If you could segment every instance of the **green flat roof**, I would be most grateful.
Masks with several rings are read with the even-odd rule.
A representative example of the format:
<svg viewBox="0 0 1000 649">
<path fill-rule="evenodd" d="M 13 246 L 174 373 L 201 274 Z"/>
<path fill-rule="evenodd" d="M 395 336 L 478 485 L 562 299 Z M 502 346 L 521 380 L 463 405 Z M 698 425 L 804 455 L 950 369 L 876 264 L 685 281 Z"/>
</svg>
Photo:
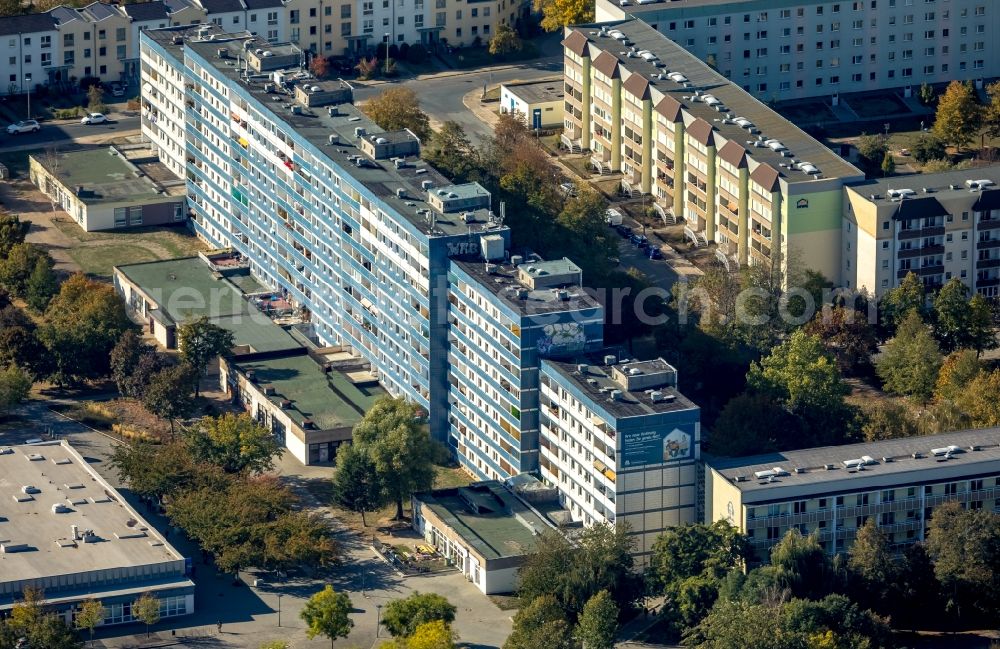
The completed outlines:
<svg viewBox="0 0 1000 649">
<path fill-rule="evenodd" d="M 167 325 L 181 323 L 204 316 L 208 317 L 212 322 L 233 332 L 237 346 L 247 345 L 257 352 L 294 349 L 300 346 L 287 332 L 247 302 L 240 290 L 227 278 L 213 272 L 199 256 L 176 259 L 126 265 L 116 267 L 129 281 L 139 287 L 156 306 L 153 317 Z"/>
<path fill-rule="evenodd" d="M 379 397 L 385 394 L 384 389 L 376 383 L 361 385 L 354 384 L 342 373 L 335 370 L 327 373 L 308 355 L 297 355 L 256 361 L 235 363 L 236 368 L 244 373 L 249 370 L 254 371 L 254 380 L 258 386 L 271 385 L 276 393 L 268 398 L 277 405 L 283 398 L 292 402 L 292 407 L 284 410 L 298 413 L 294 420 L 309 418 L 317 429 L 324 430 L 351 427 L 359 421 Z"/>
<path fill-rule="evenodd" d="M 504 488 L 498 481 L 486 481 L 459 488 L 444 489 L 418 494 L 414 497 L 435 513 L 443 523 L 449 526 L 486 559 L 497 559 L 522 556 L 532 551 L 535 546 L 537 535 L 552 527 L 522 501 Z M 474 511 L 471 502 L 479 512 Z"/>
<path fill-rule="evenodd" d="M 175 202 L 179 200 L 179 196 L 163 195 L 158 194 L 156 185 L 147 177 L 135 177 L 133 167 L 123 161 L 121 154 L 112 155 L 108 148 L 101 148 L 60 153 L 56 154 L 57 164 L 45 155 L 33 156 L 46 170 L 72 191 L 77 186 L 81 186 L 88 192 L 78 198 L 86 204 L 133 201 L 156 202 L 160 199 Z"/>
</svg>

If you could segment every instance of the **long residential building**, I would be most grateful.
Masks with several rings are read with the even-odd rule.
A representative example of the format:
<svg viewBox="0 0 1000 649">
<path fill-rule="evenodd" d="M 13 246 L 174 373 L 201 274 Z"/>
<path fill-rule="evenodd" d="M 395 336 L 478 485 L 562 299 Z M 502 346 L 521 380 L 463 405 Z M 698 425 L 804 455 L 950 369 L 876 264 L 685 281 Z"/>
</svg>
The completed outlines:
<svg viewBox="0 0 1000 649">
<path fill-rule="evenodd" d="M 904 96 L 914 96 L 922 84 L 945 84 L 953 80 L 972 80 L 981 87 L 985 80 L 1000 76 L 1000 51 L 990 35 L 1000 32 L 1000 11 L 995 3 L 983 0 L 805 0 L 778 3 L 759 0 L 596 0 L 596 19 L 601 22 L 636 18 L 645 22 L 700 59 L 715 66 L 723 76 L 764 101 L 822 97 L 835 100 L 842 93 L 895 90 Z"/>
<path fill-rule="evenodd" d="M 212 25 L 152 31 L 142 35 L 143 131 L 167 161 L 185 173 L 195 232 L 214 247 L 235 249 L 249 262 L 252 274 L 284 296 L 310 322 L 312 336 L 322 346 L 336 346 L 363 357 L 389 393 L 405 396 L 427 410 L 433 436 L 450 446 L 467 469 L 486 479 L 503 479 L 538 467 L 538 357 L 590 351 L 602 345 L 603 310 L 598 302 L 583 291 L 581 270 L 568 260 L 548 260 L 509 254 L 509 234 L 486 189 L 475 183 L 453 185 L 420 158 L 420 142 L 410 131 L 384 132 L 351 105 L 351 89 L 337 82 L 319 82 L 302 71 L 302 51 L 290 44 L 273 45 L 259 38 L 227 34 Z"/>
<path fill-rule="evenodd" d="M 992 298 L 1000 295 L 1000 165 L 941 173 L 900 176 L 871 181 L 845 188 L 843 258 L 842 278 L 846 287 L 867 290 L 870 294 L 881 295 L 898 285 L 910 271 L 919 276 L 928 290 L 933 290 L 956 277 L 972 291 Z"/>
<path fill-rule="evenodd" d="M 835 279 L 840 277 L 842 187 L 864 179 L 863 173 L 643 21 L 631 20 L 612 24 L 569 27 L 564 41 L 566 100 L 563 142 L 570 150 L 591 150 L 591 163 L 600 172 L 621 172 L 623 191 L 653 196 L 654 206 L 668 222 L 683 217 L 688 238 L 697 245 L 718 242 L 717 256 L 728 266 L 752 264 L 770 259 L 776 250 L 785 258 Z"/>
<path fill-rule="evenodd" d="M 872 517 L 897 551 L 925 538 L 933 508 L 947 501 L 957 501 L 967 508 L 1000 511 L 1000 429 L 992 428 L 867 443 L 800 450 L 743 458 L 709 458 L 705 465 L 705 502 L 707 523 L 725 519 L 749 536 L 757 561 L 767 561 L 770 549 L 793 527 L 805 534 L 817 534 L 821 546 L 831 555 L 848 550 L 858 530 Z"/>
<path fill-rule="evenodd" d="M 0 18 L 0 80 L 18 94 L 45 85 L 57 91 L 90 76 L 106 82 L 135 83 L 139 78 L 139 34 L 145 30 L 210 22 L 228 32 L 247 32 L 273 43 L 290 41 L 311 55 L 336 56 L 384 55 L 386 44 L 410 44 L 467 46 L 488 41 L 501 25 L 519 26 L 531 8 L 525 0 L 383 0 L 156 0 L 130 4 L 95 2 L 83 7 L 61 6 L 44 13 Z"/>
</svg>

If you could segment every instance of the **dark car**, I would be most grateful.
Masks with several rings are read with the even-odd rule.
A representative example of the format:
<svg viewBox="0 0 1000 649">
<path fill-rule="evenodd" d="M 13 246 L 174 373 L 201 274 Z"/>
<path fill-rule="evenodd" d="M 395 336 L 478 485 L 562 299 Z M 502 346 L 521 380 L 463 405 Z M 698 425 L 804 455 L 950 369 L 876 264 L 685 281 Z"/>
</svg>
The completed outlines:
<svg viewBox="0 0 1000 649">
<path fill-rule="evenodd" d="M 623 237 L 628 238 L 632 235 L 632 231 L 631 227 L 624 225 L 619 225 L 614 229 Z"/>
<path fill-rule="evenodd" d="M 663 259 L 663 255 L 660 249 L 652 246 L 650 246 L 647 252 L 648 257 L 652 260 L 658 260 Z"/>
<path fill-rule="evenodd" d="M 629 241 L 635 246 L 641 249 L 645 249 L 648 245 L 648 240 L 645 235 L 637 234 L 633 234 L 629 237 Z"/>
</svg>

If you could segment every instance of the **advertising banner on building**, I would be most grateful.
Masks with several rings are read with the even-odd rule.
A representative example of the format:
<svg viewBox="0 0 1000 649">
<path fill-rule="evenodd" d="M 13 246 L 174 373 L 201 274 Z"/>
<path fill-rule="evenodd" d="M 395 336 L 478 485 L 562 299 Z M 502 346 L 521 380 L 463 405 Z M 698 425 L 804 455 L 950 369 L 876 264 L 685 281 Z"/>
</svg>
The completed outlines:
<svg viewBox="0 0 1000 649">
<path fill-rule="evenodd" d="M 691 459 L 694 457 L 695 423 L 684 423 L 675 425 L 668 424 L 658 428 L 645 430 L 641 429 L 619 431 L 622 438 L 621 466 L 630 467 Z"/>
</svg>

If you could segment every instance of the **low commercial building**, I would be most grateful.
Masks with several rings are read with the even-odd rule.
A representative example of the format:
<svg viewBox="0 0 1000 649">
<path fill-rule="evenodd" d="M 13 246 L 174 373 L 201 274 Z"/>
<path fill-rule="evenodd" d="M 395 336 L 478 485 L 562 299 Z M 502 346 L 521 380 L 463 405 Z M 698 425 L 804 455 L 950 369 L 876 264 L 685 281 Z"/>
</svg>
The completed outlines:
<svg viewBox="0 0 1000 649">
<path fill-rule="evenodd" d="M 46 604 L 70 626 L 78 606 L 87 599 L 99 599 L 105 608 L 104 626 L 133 622 L 132 604 L 141 594 L 150 592 L 160 600 L 160 616 L 165 618 L 194 613 L 194 584 L 190 579 L 189 562 L 153 527 L 65 441 L 0 447 L 0 591 L 0 614 L 11 609 L 29 587 L 43 589 Z"/>
<path fill-rule="evenodd" d="M 233 332 L 237 353 L 279 352 L 298 348 L 299 344 L 290 334 L 249 301 L 256 295 L 258 303 L 265 304 L 264 297 L 280 301 L 280 294 L 273 293 L 250 276 L 246 262 L 229 251 L 216 251 L 191 257 L 118 266 L 114 268 L 114 284 L 130 312 L 156 339 L 164 349 L 177 348 L 177 326 L 203 316 L 209 318 L 210 322 Z"/>
<path fill-rule="evenodd" d="M 57 205 L 65 211 L 86 231 L 110 230 L 130 227 L 184 224 L 187 218 L 184 181 L 176 177 L 159 161 L 154 153 L 144 146 L 112 147 L 60 153 L 32 154 L 29 158 L 30 180 Z"/>
<path fill-rule="evenodd" d="M 564 85 L 560 78 L 521 83 L 501 84 L 500 105 L 501 112 L 518 114 L 522 116 L 529 128 L 537 129 L 560 128 L 563 123 Z"/>
<path fill-rule="evenodd" d="M 697 464 L 700 458 L 700 409 L 677 390 L 677 370 L 661 359 L 642 361 L 620 360 L 613 355 L 583 357 L 574 362 L 545 359 L 541 365 L 541 396 L 540 471 L 543 481 L 559 490 L 559 500 L 575 520 L 588 526 L 597 523 L 627 523 L 636 542 L 635 555 L 638 565 L 646 564 L 657 536 L 670 527 L 698 521 L 701 507 L 697 484 Z"/>
<path fill-rule="evenodd" d="M 829 554 L 844 553 L 855 539 L 857 530 L 873 517 L 896 550 L 926 538 L 928 522 L 935 506 L 954 499 L 970 509 L 1000 510 L 1000 429 L 994 428 L 849 445 L 817 448 L 732 459 L 708 458 L 705 467 L 706 522 L 726 520 L 748 535 L 758 561 L 766 561 L 771 547 L 793 527 L 805 534 L 818 534 L 820 544 Z"/>
<path fill-rule="evenodd" d="M 564 41 L 566 98 L 563 143 L 569 150 L 591 150 L 591 165 L 601 173 L 621 172 L 622 190 L 630 195 L 651 195 L 652 206 L 667 223 L 683 219 L 685 236 L 697 247 L 717 243 L 716 256 L 727 268 L 767 262 L 777 253 L 790 262 L 821 273 L 832 280 L 839 278 L 843 185 L 865 179 L 861 171 L 640 19 L 617 23 L 568 27 Z"/>
<path fill-rule="evenodd" d="M 339 445 L 351 440 L 352 430 L 378 398 L 386 394 L 370 371 L 368 364 L 342 350 L 322 349 L 308 353 L 304 347 L 285 354 L 253 354 L 220 360 L 220 386 L 236 403 L 241 404 L 257 421 L 275 434 L 291 455 L 305 465 L 333 463 Z"/>
<path fill-rule="evenodd" d="M 916 273 L 930 291 L 957 277 L 972 291 L 995 298 L 1000 288 L 1000 169 L 999 165 L 944 173 L 898 176 L 845 187 L 841 276 L 846 287 L 866 290 L 872 294 L 881 295 L 898 285 L 909 272 Z"/>
<path fill-rule="evenodd" d="M 485 594 L 514 592 L 517 587 L 517 571 L 534 548 L 538 535 L 554 527 L 545 517 L 497 481 L 485 481 L 458 488 L 442 489 L 416 494 L 412 497 L 413 527 L 424 539 L 458 567 L 462 574 Z"/>
</svg>

